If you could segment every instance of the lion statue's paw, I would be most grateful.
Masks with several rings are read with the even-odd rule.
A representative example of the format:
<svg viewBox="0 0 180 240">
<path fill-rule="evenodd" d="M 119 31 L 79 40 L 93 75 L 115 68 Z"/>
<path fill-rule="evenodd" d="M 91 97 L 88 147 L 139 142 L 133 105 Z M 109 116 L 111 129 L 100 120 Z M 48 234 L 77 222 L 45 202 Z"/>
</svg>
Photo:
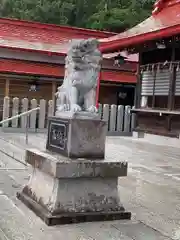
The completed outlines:
<svg viewBox="0 0 180 240">
<path fill-rule="evenodd" d="M 69 111 L 69 105 L 67 104 L 62 104 L 57 106 L 57 111 L 60 112 Z"/>
<path fill-rule="evenodd" d="M 64 103 L 63 105 L 61 105 L 57 106 L 57 111 L 60 112 L 64 111 L 65 109 Z"/>
<path fill-rule="evenodd" d="M 98 108 L 97 110 L 96 106 L 91 106 L 86 110 L 89 112 L 93 113 L 97 113 L 98 112 Z"/>
<path fill-rule="evenodd" d="M 79 105 L 75 104 L 74 103 L 71 107 L 71 111 L 74 112 L 78 112 L 82 111 L 81 107 Z"/>
</svg>

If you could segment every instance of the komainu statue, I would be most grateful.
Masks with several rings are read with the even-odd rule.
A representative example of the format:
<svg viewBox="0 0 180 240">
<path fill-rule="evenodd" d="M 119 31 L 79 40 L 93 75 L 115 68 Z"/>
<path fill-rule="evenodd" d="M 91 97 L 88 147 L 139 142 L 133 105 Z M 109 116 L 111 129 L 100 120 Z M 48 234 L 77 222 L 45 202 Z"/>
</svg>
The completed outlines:
<svg viewBox="0 0 180 240">
<path fill-rule="evenodd" d="M 67 54 L 65 62 L 65 74 L 63 83 L 58 89 L 56 94 L 57 98 L 57 106 L 56 113 L 65 112 L 63 111 L 79 112 L 83 111 L 87 112 L 96 113 L 97 112 L 96 103 L 96 89 L 98 82 L 99 75 L 101 64 L 102 56 L 98 48 L 98 41 L 95 39 L 89 39 L 87 40 L 72 40 L 71 43 L 70 48 Z"/>
</svg>

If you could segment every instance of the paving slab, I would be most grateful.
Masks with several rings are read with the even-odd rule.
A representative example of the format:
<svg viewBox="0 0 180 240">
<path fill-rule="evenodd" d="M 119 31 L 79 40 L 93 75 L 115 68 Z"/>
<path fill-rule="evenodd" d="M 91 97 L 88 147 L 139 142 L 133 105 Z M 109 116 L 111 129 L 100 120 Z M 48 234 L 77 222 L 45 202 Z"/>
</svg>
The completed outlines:
<svg viewBox="0 0 180 240">
<path fill-rule="evenodd" d="M 14 203 L 10 198 L 5 195 L 0 195 L 0 204 L 1 208 L 0 213 L 0 224 L 1 232 L 3 236 L 10 240 L 24 239 L 25 240 L 42 240 L 46 239 L 51 240 L 67 239 L 78 240 L 110 240 L 108 239 L 117 240 L 141 240 L 145 239 L 152 240 L 169 240 L 157 232 L 144 225 L 138 221 L 125 221 L 119 222 L 119 221 L 103 223 L 90 223 L 69 225 L 54 227 L 49 228 L 42 222 L 37 218 L 28 213 L 29 211 L 28 209 L 24 209 Z"/>
<path fill-rule="evenodd" d="M 124 235 L 118 230 L 117 230 L 110 224 L 99 223 L 98 225 L 90 224 L 91 223 L 81 224 L 68 225 L 61 227 L 54 227 L 49 228 L 44 224 L 39 219 L 28 214 L 28 210 L 27 209 L 23 211 L 20 206 L 16 206 L 16 204 L 9 198 L 5 195 L 0 195 L 0 204 L 1 208 L 0 213 L 0 226 L 1 230 L 5 236 L 9 239 L 14 239 L 12 240 L 20 239 L 31 240 L 29 239 L 37 240 L 35 239 L 41 240 L 48 239 L 52 240 L 65 239 L 70 239 L 74 240 L 79 239 L 93 240 L 97 239 L 98 240 L 102 239 L 107 240 L 105 239 L 124 240 L 131 240 L 133 239 Z"/>
<path fill-rule="evenodd" d="M 170 238 L 166 237 L 153 229 L 149 227 L 143 223 L 139 221 L 140 222 L 136 221 L 138 222 L 134 222 L 134 224 L 130 224 L 130 223 L 123 224 L 118 222 L 119 223 L 112 223 L 113 227 L 114 227 L 120 231 L 121 231 L 121 233 L 127 236 L 133 238 L 131 239 L 145 240 L 143 239 L 152 240 L 156 240 L 154 239 L 163 240 L 167 240 Z"/>
<path fill-rule="evenodd" d="M 16 199 L 15 195 L 17 191 L 28 179 L 28 175 L 31 170 L 29 167 L 22 170 L 17 169 L 22 165 L 15 164 L 15 159 L 6 157 L 3 161 L 1 148 L 0 146 L 0 162 L 3 174 L 0 173 L 0 196 L 5 195 L 29 218 L 36 223 L 32 226 L 39 232 L 42 227 L 43 234 L 38 235 L 39 239 L 47 239 L 60 239 L 92 239 L 96 240 L 105 239 L 135 240 L 150 239 L 161 240 L 180 239 L 180 191 L 179 187 L 180 175 L 180 149 L 176 147 L 172 147 L 163 145 L 156 145 L 146 142 L 135 140 L 131 138 L 108 137 L 106 143 L 106 156 L 110 157 L 119 161 L 129 161 L 129 166 L 128 177 L 119 179 L 119 188 L 121 192 L 121 199 L 127 210 L 133 213 L 134 220 L 124 223 L 122 221 L 103 223 L 93 223 L 68 226 L 70 225 L 51 228 L 47 228 L 39 219 L 20 202 Z M 28 147 L 25 143 L 24 134 L 11 134 L 3 133 L 0 138 L 7 143 L 6 150 L 3 151 L 14 151 L 11 145 L 16 146 L 22 157 L 27 147 L 33 148 L 38 146 L 41 150 L 45 144 L 46 138 L 44 134 L 30 134 Z M 1 201 L 0 203 L 0 219 L 6 216 L 1 214 Z M 9 202 L 7 198 L 0 198 L 4 201 Z M 9 141 L 11 136 L 11 144 Z"/>
</svg>

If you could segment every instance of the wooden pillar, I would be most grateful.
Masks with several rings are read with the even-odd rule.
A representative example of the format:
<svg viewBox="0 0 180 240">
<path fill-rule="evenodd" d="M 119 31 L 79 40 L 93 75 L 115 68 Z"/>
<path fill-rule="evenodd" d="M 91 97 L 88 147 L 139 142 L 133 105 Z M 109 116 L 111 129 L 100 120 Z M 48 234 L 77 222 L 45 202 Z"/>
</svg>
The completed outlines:
<svg viewBox="0 0 180 240">
<path fill-rule="evenodd" d="M 5 84 L 5 96 L 7 96 L 8 98 L 9 94 L 9 90 L 10 80 L 7 78 L 6 77 Z"/>
<path fill-rule="evenodd" d="M 152 103 L 152 108 L 155 108 L 155 103 L 156 99 L 155 92 L 156 85 L 156 81 L 157 67 L 155 68 L 154 64 L 152 67 L 153 69 L 152 68 L 153 76 L 153 88 Z"/>
<path fill-rule="evenodd" d="M 140 67 L 142 63 L 142 54 L 143 53 L 139 52 L 139 62 L 137 72 L 137 81 L 135 91 L 135 98 L 134 102 L 135 108 L 140 108 L 141 98 L 141 90 L 142 80 L 141 67 Z"/>
<path fill-rule="evenodd" d="M 176 79 L 176 66 L 172 63 L 175 62 L 175 44 L 173 44 L 172 47 L 171 63 L 170 70 L 170 79 L 169 90 L 168 105 L 168 109 L 171 110 L 174 108 L 174 100 Z"/>
<path fill-rule="evenodd" d="M 142 80 L 142 74 L 141 70 L 142 58 L 142 53 L 143 52 L 139 51 L 139 62 L 137 71 L 136 75 L 137 79 L 135 90 L 134 99 L 134 107 L 136 108 L 140 108 L 141 106 L 141 96 Z M 138 125 L 138 116 L 136 112 L 134 115 L 133 113 L 133 128 L 135 129 Z"/>
<path fill-rule="evenodd" d="M 169 87 L 168 104 L 168 110 L 173 110 L 174 106 L 175 97 L 175 93 L 176 77 L 176 66 L 172 63 L 175 62 L 175 42 L 173 37 L 172 50 L 171 58 L 170 73 L 170 82 Z M 170 131 L 171 131 L 171 124 L 172 118 L 171 116 L 167 116 L 167 130 Z"/>
</svg>

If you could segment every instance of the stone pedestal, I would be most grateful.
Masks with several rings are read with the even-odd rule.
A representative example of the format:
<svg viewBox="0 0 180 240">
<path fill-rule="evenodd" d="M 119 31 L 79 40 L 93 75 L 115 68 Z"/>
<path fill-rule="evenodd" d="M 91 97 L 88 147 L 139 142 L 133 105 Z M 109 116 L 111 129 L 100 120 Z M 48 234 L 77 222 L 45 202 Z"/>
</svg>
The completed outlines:
<svg viewBox="0 0 180 240">
<path fill-rule="evenodd" d="M 49 118 L 48 129 L 48 137 L 47 142 L 46 149 L 51 151 L 57 153 L 61 154 L 70 158 L 76 158 L 97 159 L 104 159 L 105 147 L 105 141 L 107 130 L 107 126 L 106 122 L 101 120 L 97 118 L 92 118 L 87 115 L 78 114 L 74 115 L 67 114 L 61 114 L 61 117 L 53 117 Z"/>
<path fill-rule="evenodd" d="M 33 173 L 29 182 L 17 196 L 30 208 L 49 225 L 73 223 L 76 222 L 93 221 L 123 219 L 129 219 L 132 215 L 128 212 L 126 212 L 120 200 L 118 189 L 118 177 L 127 176 L 127 162 L 118 162 L 117 159 L 111 160 L 107 159 L 103 159 L 105 149 L 106 123 L 98 119 L 91 119 L 82 117 L 63 117 L 60 118 L 54 117 L 50 119 L 49 124 L 47 145 L 47 149 L 43 151 L 36 149 L 30 149 L 26 151 L 26 161 L 33 166 Z"/>
<path fill-rule="evenodd" d="M 33 173 L 29 182 L 23 189 L 21 193 L 18 193 L 18 198 L 20 199 L 49 225 L 62 224 L 85 221 L 90 221 L 124 219 L 129 219 L 131 214 L 125 211 L 121 203 L 117 187 L 117 181 L 119 176 L 127 176 L 127 163 L 121 163 L 116 161 L 110 162 L 103 160 L 94 160 L 96 161 L 84 160 L 81 161 L 68 159 L 62 156 L 54 155 L 34 149 L 29 149 L 26 153 L 27 162 L 33 166 Z"/>
</svg>

